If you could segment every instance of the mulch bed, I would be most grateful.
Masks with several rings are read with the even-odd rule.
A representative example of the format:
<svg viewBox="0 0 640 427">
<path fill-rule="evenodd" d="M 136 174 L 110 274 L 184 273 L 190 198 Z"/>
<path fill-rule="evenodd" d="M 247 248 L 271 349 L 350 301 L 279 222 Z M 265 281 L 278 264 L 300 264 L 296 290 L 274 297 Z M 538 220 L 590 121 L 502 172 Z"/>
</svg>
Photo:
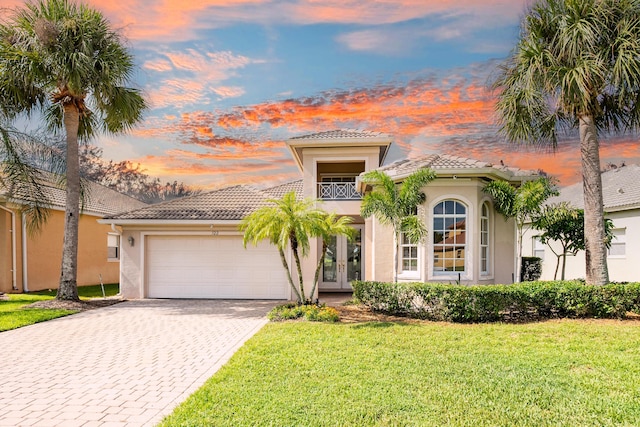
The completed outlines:
<svg viewBox="0 0 640 427">
<path fill-rule="evenodd" d="M 416 323 L 421 323 L 425 322 L 424 320 L 388 315 L 381 313 L 374 312 L 367 308 L 361 305 L 342 305 L 333 307 L 338 311 L 341 323 L 353 323 L 376 322 L 393 322 Z"/>
<path fill-rule="evenodd" d="M 85 311 L 93 309 L 100 308 L 116 304 L 122 302 L 123 300 L 119 298 L 109 298 L 105 299 L 96 299 L 76 301 L 67 301 L 52 299 L 53 300 L 40 301 L 30 304 L 24 307 L 25 308 L 54 309 L 59 309 L 81 311 Z"/>
</svg>

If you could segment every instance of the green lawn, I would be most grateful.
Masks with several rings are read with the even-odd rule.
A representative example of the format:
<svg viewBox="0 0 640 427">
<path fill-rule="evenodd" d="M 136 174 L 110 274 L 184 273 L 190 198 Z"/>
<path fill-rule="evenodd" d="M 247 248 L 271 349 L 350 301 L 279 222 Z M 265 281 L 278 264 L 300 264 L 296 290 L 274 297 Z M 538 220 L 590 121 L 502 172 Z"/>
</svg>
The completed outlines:
<svg viewBox="0 0 640 427">
<path fill-rule="evenodd" d="M 41 291 L 25 294 L 8 294 L 9 301 L 0 301 L 0 332 L 25 326 L 75 313 L 77 311 L 71 310 L 49 309 L 39 309 L 25 308 L 23 307 L 37 301 L 52 299 L 56 295 L 56 290 L 50 291 Z M 102 291 L 100 285 L 93 286 L 84 286 L 78 288 L 79 294 L 82 299 L 102 297 Z M 118 284 L 105 285 L 105 294 L 108 296 L 116 295 L 119 290 Z"/>
<path fill-rule="evenodd" d="M 484 324 L 468 325 L 437 323 L 412 324 L 372 323 L 364 324 L 270 323 L 243 346 L 222 369 L 163 422 L 162 426 L 471 426 L 640 426 L 640 322 L 561 320 L 526 324 Z"/>
</svg>

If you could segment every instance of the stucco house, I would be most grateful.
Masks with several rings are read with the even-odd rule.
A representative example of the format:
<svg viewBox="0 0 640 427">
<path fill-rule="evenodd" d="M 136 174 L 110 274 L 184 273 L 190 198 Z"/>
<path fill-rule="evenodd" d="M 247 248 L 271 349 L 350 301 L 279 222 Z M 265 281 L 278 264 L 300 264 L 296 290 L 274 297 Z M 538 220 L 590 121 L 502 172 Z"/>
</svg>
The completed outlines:
<svg viewBox="0 0 640 427">
<path fill-rule="evenodd" d="M 640 260 L 640 165 L 626 165 L 602 173 L 603 198 L 605 215 L 612 220 L 614 226 L 613 230 L 614 238 L 608 251 L 607 264 L 611 281 L 640 281 L 640 274 L 638 267 Z M 530 229 L 525 233 L 523 252 L 524 256 L 537 256 L 543 259 L 542 280 L 553 280 L 556 264 L 556 257 L 548 246 L 541 243 L 537 238 L 542 232 Z M 549 199 L 546 203 L 551 204 L 567 202 L 573 206 L 582 209 L 584 208 L 582 182 L 561 188 L 560 195 Z M 567 256 L 565 279 L 585 278 L 585 253 L 581 251 L 574 256 Z M 558 242 L 553 242 L 553 246 L 556 252 L 560 252 Z M 556 278 L 560 279 L 560 272 Z"/>
<path fill-rule="evenodd" d="M 300 196 L 320 199 L 319 205 L 326 211 L 351 216 L 357 236 L 351 243 L 341 236 L 331 240 L 324 262 L 319 291 L 348 291 L 352 280 L 392 280 L 393 260 L 393 231 L 371 218 L 364 220 L 360 215 L 361 194 L 367 190 L 358 179 L 361 173 L 380 168 L 398 182 L 417 169 L 427 167 L 435 170 L 437 179 L 425 186 L 426 202 L 418 209 L 430 231 L 428 238 L 418 245 L 403 241 L 399 256 L 400 280 L 476 283 L 511 283 L 514 271 L 515 231 L 514 223 L 497 216 L 489 197 L 481 190 L 488 181 L 502 179 L 516 185 L 536 177 L 537 173 L 446 155 L 431 155 L 382 166 L 393 140 L 384 133 L 353 130 L 335 130 L 292 138 L 286 142 L 302 175 L 301 180 L 265 189 L 248 186 L 235 186 L 168 202 L 105 218 L 100 223 L 112 225 L 121 234 L 122 248 L 120 284 L 124 298 L 245 298 L 290 299 L 292 295 L 276 249 L 264 242 L 257 246 L 244 248 L 238 226 L 243 217 L 263 205 L 269 198 L 278 198 L 290 190 Z M 321 250 L 321 241 L 312 241 L 310 255 L 303 262 L 303 274 L 306 282 L 311 283 Z"/>
<path fill-rule="evenodd" d="M 39 232 L 30 234 L 27 229 L 27 222 L 21 208 L 28 203 L 32 196 L 20 188 L 11 191 L 0 187 L 0 292 L 24 292 L 58 288 L 62 253 L 65 200 L 65 192 L 51 175 L 43 174 L 44 188 L 50 203 L 48 219 Z M 105 283 L 116 283 L 119 279 L 119 269 L 120 247 L 119 236 L 109 225 L 98 224 L 97 220 L 105 216 L 146 206 L 146 204 L 93 182 L 88 182 L 87 187 L 87 196 L 79 223 L 78 286 L 100 283 L 100 274 Z"/>
</svg>

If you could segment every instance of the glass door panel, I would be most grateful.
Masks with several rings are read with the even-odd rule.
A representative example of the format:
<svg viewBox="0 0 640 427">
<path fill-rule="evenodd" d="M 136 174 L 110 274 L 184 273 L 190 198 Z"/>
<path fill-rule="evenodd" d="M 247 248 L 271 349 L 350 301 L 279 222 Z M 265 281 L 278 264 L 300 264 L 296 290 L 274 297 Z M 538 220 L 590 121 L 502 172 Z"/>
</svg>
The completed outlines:
<svg viewBox="0 0 640 427">
<path fill-rule="evenodd" d="M 338 281 L 338 275 L 337 252 L 337 240 L 336 236 L 333 236 L 328 244 L 326 253 L 323 260 L 322 277 L 322 282 L 327 283 L 334 283 Z"/>
<path fill-rule="evenodd" d="M 353 241 L 346 241 L 346 279 L 345 281 L 350 289 L 350 282 L 354 280 L 360 280 L 362 276 L 361 274 L 362 268 L 362 243 L 361 239 L 362 235 L 362 229 L 358 228 L 356 231 Z"/>
<path fill-rule="evenodd" d="M 327 251 L 323 259 L 322 278 L 320 285 L 320 290 L 327 291 L 331 291 L 352 290 L 350 282 L 354 280 L 361 280 L 363 276 L 362 272 L 363 254 L 362 238 L 363 226 L 357 225 L 354 227 L 356 231 L 353 241 L 349 241 L 345 236 L 333 236 L 328 243 Z"/>
</svg>

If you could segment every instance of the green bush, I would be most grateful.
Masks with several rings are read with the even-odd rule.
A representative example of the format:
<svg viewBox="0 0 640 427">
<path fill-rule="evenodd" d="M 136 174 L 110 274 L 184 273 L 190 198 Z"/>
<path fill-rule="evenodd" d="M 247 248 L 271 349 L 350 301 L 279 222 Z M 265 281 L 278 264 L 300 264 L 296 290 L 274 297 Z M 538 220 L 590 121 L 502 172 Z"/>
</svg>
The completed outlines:
<svg viewBox="0 0 640 427">
<path fill-rule="evenodd" d="M 335 308 L 314 304 L 299 305 L 294 303 L 288 303 L 288 304 L 277 306 L 268 313 L 268 319 L 272 321 L 279 321 L 301 319 L 305 319 L 310 321 L 335 322 L 339 320 L 339 314 Z"/>
<path fill-rule="evenodd" d="M 517 321 L 557 317 L 592 318 L 624 318 L 629 311 L 640 315 L 640 283 L 611 284 L 604 286 L 591 286 L 579 281 L 524 282 L 508 285 L 476 285 L 472 286 L 431 283 L 394 283 L 357 281 L 352 284 L 355 298 L 373 310 L 395 315 L 440 321 L 469 322 Z"/>
</svg>

